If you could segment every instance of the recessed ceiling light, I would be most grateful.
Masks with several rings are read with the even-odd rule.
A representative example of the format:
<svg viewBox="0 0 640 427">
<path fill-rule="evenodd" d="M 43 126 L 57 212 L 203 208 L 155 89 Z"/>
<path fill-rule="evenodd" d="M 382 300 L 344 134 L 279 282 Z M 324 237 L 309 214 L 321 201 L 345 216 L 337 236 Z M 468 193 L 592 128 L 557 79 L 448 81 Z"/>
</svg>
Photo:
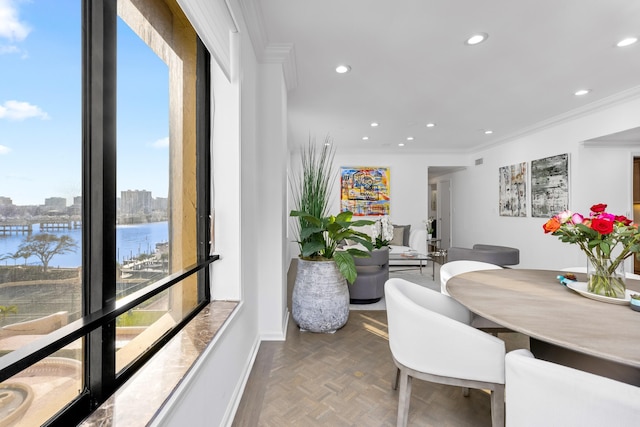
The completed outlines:
<svg viewBox="0 0 640 427">
<path fill-rule="evenodd" d="M 578 96 L 582 96 L 587 94 L 590 93 L 591 90 L 589 89 L 582 89 L 575 92 L 574 95 Z"/>
<path fill-rule="evenodd" d="M 371 127 L 375 127 L 379 126 L 379 123 L 375 122 L 373 122 L 369 125 L 371 125 Z"/>
<path fill-rule="evenodd" d="M 403 143 L 399 143 L 398 145 L 399 147 L 403 147 L 406 145 Z"/>
<path fill-rule="evenodd" d="M 412 136 L 408 137 L 407 138 L 408 141 L 413 141 L 414 139 L 414 137 L 410 137 Z"/>
<path fill-rule="evenodd" d="M 362 140 L 366 140 L 365 141 L 369 139 L 369 137 L 368 136 L 364 136 L 363 138 L 362 136 Z"/>
<path fill-rule="evenodd" d="M 352 68 L 348 65 L 340 65 L 336 67 L 335 71 L 340 74 L 346 73 L 350 71 L 351 69 Z"/>
<path fill-rule="evenodd" d="M 488 38 L 488 34 L 484 33 L 476 33 L 467 39 L 465 42 L 468 45 L 476 45 L 483 42 Z"/>
<path fill-rule="evenodd" d="M 436 126 L 435 123 L 428 123 L 427 122 L 426 127 L 431 128 Z"/>
<path fill-rule="evenodd" d="M 629 37 L 619 41 L 616 45 L 618 47 L 625 47 L 633 44 L 637 42 L 638 40 L 638 38 L 634 37 Z"/>
<path fill-rule="evenodd" d="M 491 130 L 486 130 L 485 129 L 484 134 L 488 135 L 493 134 L 493 131 Z"/>
</svg>

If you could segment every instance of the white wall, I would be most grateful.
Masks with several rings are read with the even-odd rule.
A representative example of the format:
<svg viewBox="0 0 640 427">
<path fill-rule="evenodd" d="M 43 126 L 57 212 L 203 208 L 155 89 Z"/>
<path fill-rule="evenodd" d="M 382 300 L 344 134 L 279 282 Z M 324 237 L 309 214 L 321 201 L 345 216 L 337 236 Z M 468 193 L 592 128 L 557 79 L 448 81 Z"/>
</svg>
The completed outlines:
<svg viewBox="0 0 640 427">
<path fill-rule="evenodd" d="M 286 232 L 288 211 L 286 206 L 287 170 L 287 138 L 286 119 L 287 115 L 286 86 L 284 79 L 282 64 L 260 64 L 261 81 L 258 88 L 261 101 L 259 119 L 259 135 L 255 149 L 258 155 L 257 163 L 254 173 L 254 186 L 258 188 L 259 194 L 251 209 L 259 227 L 246 244 L 257 244 L 261 249 L 254 257 L 254 263 L 259 275 L 260 286 L 258 290 L 259 302 L 259 322 L 262 340 L 284 340 L 284 333 L 288 316 L 286 285 L 286 270 L 290 261 L 286 253 Z"/>
<path fill-rule="evenodd" d="M 609 212 L 632 216 L 632 156 L 640 152 L 640 146 L 609 146 L 597 147 L 585 145 L 582 141 L 640 126 L 640 99 L 635 99 L 561 123 L 519 138 L 499 146 L 474 153 L 473 158 L 483 158 L 484 163 L 450 175 L 453 197 L 453 246 L 469 247 L 476 243 L 486 243 L 517 247 L 521 251 L 519 268 L 559 268 L 577 265 L 586 265 L 586 260 L 577 247 L 559 241 L 556 237 L 544 234 L 542 228 L 546 218 L 531 218 L 530 213 L 530 182 L 527 183 L 529 217 L 523 218 L 498 216 L 498 167 L 525 162 L 537 159 L 569 152 L 570 174 L 570 210 L 588 215 L 590 206 L 597 203 L 607 203 Z"/>
<path fill-rule="evenodd" d="M 284 287 L 286 272 L 283 266 L 285 254 L 283 213 L 285 208 L 286 136 L 284 129 L 286 114 L 286 93 L 283 88 L 282 66 L 259 64 L 248 34 L 238 0 L 179 0 L 216 62 L 221 61 L 220 70 L 214 70 L 213 87 L 216 104 L 213 152 L 214 184 L 216 215 L 216 250 L 222 258 L 213 264 L 213 298 L 241 298 L 240 306 L 204 353 L 155 420 L 153 425 L 205 427 L 231 425 L 261 339 L 265 336 L 272 339 L 284 336 L 286 308 Z M 273 161 L 277 166 L 272 170 L 267 166 Z"/>
</svg>

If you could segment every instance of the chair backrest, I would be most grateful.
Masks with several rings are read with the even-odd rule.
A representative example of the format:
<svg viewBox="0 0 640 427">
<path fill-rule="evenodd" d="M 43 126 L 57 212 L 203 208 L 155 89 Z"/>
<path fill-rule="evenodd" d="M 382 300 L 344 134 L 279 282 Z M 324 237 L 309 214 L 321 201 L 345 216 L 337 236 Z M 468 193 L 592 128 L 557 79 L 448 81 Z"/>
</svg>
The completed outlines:
<svg viewBox="0 0 640 427">
<path fill-rule="evenodd" d="M 383 267 L 389 263 L 389 251 L 388 247 L 383 249 L 375 249 L 371 251 L 369 257 L 354 257 L 354 261 L 356 266 L 379 266 Z"/>
<path fill-rule="evenodd" d="M 619 427 L 640 425 L 640 388 L 624 383 L 568 367 L 537 359 L 528 350 L 520 349 L 506 354 L 506 425 L 516 427 L 560 426 L 564 427 L 613 426 Z"/>
<path fill-rule="evenodd" d="M 459 260 L 457 261 L 453 261 L 443 264 L 440 269 L 441 293 L 447 295 L 449 295 L 446 289 L 446 284 L 449 279 L 454 276 L 468 272 L 486 270 L 503 269 L 500 266 L 488 263 L 478 261 L 466 260 Z"/>
<path fill-rule="evenodd" d="M 391 278 L 385 284 L 385 295 L 389 333 L 389 345 L 394 358 L 400 363 L 414 370 L 442 376 L 498 383 L 504 383 L 504 341 L 469 326 L 472 316 L 468 309 L 448 296 L 411 282 L 398 278 Z"/>
</svg>

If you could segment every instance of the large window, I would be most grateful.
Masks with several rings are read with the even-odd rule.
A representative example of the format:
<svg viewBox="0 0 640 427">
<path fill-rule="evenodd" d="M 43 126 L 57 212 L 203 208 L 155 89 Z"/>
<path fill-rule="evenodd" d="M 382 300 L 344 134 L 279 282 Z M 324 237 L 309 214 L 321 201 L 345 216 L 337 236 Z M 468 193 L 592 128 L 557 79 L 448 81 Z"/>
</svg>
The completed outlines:
<svg viewBox="0 0 640 427">
<path fill-rule="evenodd" d="M 208 270 L 209 162 L 208 54 L 175 0 L 82 0 L 62 2 L 8 0 L 0 4 L 0 202 L 0 393 L 11 398 L 0 400 L 0 425 L 11 420 L 16 425 L 74 425 L 100 404 L 209 300 Z"/>
</svg>

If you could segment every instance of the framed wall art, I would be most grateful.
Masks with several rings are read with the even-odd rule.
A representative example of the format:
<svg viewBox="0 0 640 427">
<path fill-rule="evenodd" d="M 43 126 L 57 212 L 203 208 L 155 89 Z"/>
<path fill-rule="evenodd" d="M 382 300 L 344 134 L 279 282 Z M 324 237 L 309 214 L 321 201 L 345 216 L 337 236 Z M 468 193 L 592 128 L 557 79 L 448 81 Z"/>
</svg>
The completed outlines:
<svg viewBox="0 0 640 427">
<path fill-rule="evenodd" d="M 524 162 L 499 168 L 499 215 L 503 216 L 526 217 L 527 208 L 526 204 L 527 198 L 526 186 L 527 178 L 527 162 Z"/>
<path fill-rule="evenodd" d="M 568 209 L 569 203 L 569 153 L 558 155 L 531 161 L 531 193 L 532 217 L 542 217 L 546 218 Z"/>
<path fill-rule="evenodd" d="M 390 215 L 390 195 L 389 190 L 390 172 L 388 167 L 341 167 L 341 211 L 351 211 L 356 216 L 369 216 Z"/>
</svg>

